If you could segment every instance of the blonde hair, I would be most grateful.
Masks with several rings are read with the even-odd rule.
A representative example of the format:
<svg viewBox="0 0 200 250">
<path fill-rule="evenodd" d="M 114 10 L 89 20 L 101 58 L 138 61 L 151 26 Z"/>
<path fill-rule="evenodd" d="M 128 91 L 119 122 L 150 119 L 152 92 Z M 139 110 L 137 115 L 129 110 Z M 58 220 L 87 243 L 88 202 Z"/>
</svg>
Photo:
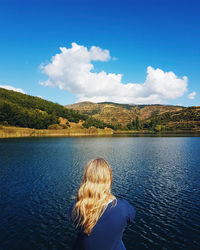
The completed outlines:
<svg viewBox="0 0 200 250">
<path fill-rule="evenodd" d="M 106 209 L 110 200 L 113 200 L 113 205 L 117 204 L 115 196 L 111 194 L 112 176 L 112 170 L 108 163 L 102 158 L 92 160 L 86 165 L 83 176 L 82 183 L 79 189 L 77 197 L 77 201 L 74 207 L 73 212 L 73 219 L 76 226 L 81 226 L 86 234 L 89 235 L 97 222 Z"/>
</svg>

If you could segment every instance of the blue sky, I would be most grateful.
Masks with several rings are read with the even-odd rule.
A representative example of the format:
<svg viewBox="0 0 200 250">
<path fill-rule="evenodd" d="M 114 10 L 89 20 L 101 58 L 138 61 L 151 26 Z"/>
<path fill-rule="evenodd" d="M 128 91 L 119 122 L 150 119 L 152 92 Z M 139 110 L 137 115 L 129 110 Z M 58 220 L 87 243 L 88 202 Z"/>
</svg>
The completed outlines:
<svg viewBox="0 0 200 250">
<path fill-rule="evenodd" d="M 110 101 L 134 103 L 153 103 L 178 104 L 186 106 L 200 105 L 200 78 L 199 74 L 200 64 L 200 2 L 196 0 L 170 0 L 106 1 L 62 0 L 52 1 L 40 1 L 0 0 L 0 84 L 22 89 L 25 93 L 63 104 L 70 104 L 81 100 L 102 101 Z M 53 73 L 58 71 L 62 73 L 62 79 Z M 60 51 L 59 47 L 66 47 L 66 54 Z M 90 49 L 93 45 L 95 53 L 99 53 L 97 58 Z M 62 68 L 54 67 L 55 60 Z M 76 49 L 72 50 L 72 42 L 77 45 Z M 60 56 L 56 59 L 52 59 L 56 54 Z M 85 67 L 90 67 L 88 71 L 84 71 Z M 167 73 L 173 71 L 173 76 Z M 77 62 L 77 75 L 75 68 Z M 150 66 L 148 74 L 146 70 Z M 78 56 L 74 55 L 77 50 Z M 188 78 L 183 80 L 184 75 Z M 79 66 L 79 57 L 81 62 Z"/>
</svg>

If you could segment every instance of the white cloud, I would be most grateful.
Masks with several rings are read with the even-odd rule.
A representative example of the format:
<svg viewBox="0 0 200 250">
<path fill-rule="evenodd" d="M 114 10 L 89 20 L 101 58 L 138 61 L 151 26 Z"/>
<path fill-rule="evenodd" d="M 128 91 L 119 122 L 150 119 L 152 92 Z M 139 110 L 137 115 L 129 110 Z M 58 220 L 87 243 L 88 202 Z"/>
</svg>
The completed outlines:
<svg viewBox="0 0 200 250">
<path fill-rule="evenodd" d="M 186 96 L 190 99 L 195 99 L 196 93 L 197 92 L 193 92 L 187 95 L 189 96 Z"/>
<path fill-rule="evenodd" d="M 0 85 L 0 87 L 6 89 L 11 90 L 25 94 L 26 94 L 21 88 L 17 88 L 7 85 Z"/>
<path fill-rule="evenodd" d="M 89 49 L 83 46 L 77 45 L 76 43 L 72 43 L 72 48 L 60 48 L 61 53 L 53 56 L 49 64 L 41 66 L 42 71 L 48 76 L 48 80 L 39 84 L 46 86 L 57 86 L 61 89 L 68 91 L 77 95 L 79 101 L 83 101 L 86 100 L 96 102 L 109 101 L 121 103 L 154 104 L 152 103 L 165 103 L 169 100 L 175 99 L 183 95 L 187 89 L 187 77 L 178 78 L 173 72 L 165 72 L 159 68 L 155 69 L 150 66 L 147 69 L 147 75 L 144 83 L 130 83 L 124 84 L 122 81 L 122 74 L 108 73 L 104 71 L 98 72 L 94 72 L 94 65 L 90 62 L 95 61 L 107 61 L 111 59 L 109 51 L 94 46 Z"/>
</svg>

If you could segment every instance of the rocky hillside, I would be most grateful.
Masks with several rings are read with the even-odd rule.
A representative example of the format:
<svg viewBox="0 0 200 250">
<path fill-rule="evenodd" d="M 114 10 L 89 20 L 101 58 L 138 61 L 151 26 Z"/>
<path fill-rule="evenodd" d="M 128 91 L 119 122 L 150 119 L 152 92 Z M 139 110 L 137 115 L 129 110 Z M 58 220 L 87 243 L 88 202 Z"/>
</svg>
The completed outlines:
<svg viewBox="0 0 200 250">
<path fill-rule="evenodd" d="M 166 112 L 171 112 L 180 111 L 185 108 L 180 106 L 162 105 L 131 105 L 127 104 L 107 103 L 109 102 L 102 103 L 82 102 L 71 105 L 67 105 L 64 107 L 78 111 L 83 114 L 91 115 L 91 116 L 100 120 L 106 123 L 113 124 L 121 124 L 124 126 L 129 123 L 136 119 L 137 116 L 141 121 L 149 119 L 158 115 L 160 115 Z"/>
</svg>

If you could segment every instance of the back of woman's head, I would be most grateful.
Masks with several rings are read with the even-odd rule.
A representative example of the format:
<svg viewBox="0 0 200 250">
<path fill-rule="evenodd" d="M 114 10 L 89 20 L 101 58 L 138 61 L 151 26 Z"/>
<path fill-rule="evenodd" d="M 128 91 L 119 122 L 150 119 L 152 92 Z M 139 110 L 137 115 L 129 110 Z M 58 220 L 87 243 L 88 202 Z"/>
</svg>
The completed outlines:
<svg viewBox="0 0 200 250">
<path fill-rule="evenodd" d="M 99 218 L 105 210 L 109 201 L 116 198 L 111 194 L 112 176 L 112 170 L 108 163 L 102 158 L 92 160 L 86 165 L 83 176 L 82 183 L 80 187 L 78 192 L 77 201 L 73 211 L 74 219 L 75 223 L 83 228 L 85 233 L 89 235 L 97 222 Z"/>
<path fill-rule="evenodd" d="M 108 192 L 109 192 L 111 187 L 112 181 L 112 171 L 108 163 L 104 159 L 100 158 L 97 159 L 94 159 L 92 160 L 86 165 L 85 170 L 83 176 L 83 183 L 92 184 L 90 185 L 95 185 L 95 188 L 97 188 L 100 184 L 99 189 L 100 187 L 104 190 L 101 191 Z"/>
</svg>

